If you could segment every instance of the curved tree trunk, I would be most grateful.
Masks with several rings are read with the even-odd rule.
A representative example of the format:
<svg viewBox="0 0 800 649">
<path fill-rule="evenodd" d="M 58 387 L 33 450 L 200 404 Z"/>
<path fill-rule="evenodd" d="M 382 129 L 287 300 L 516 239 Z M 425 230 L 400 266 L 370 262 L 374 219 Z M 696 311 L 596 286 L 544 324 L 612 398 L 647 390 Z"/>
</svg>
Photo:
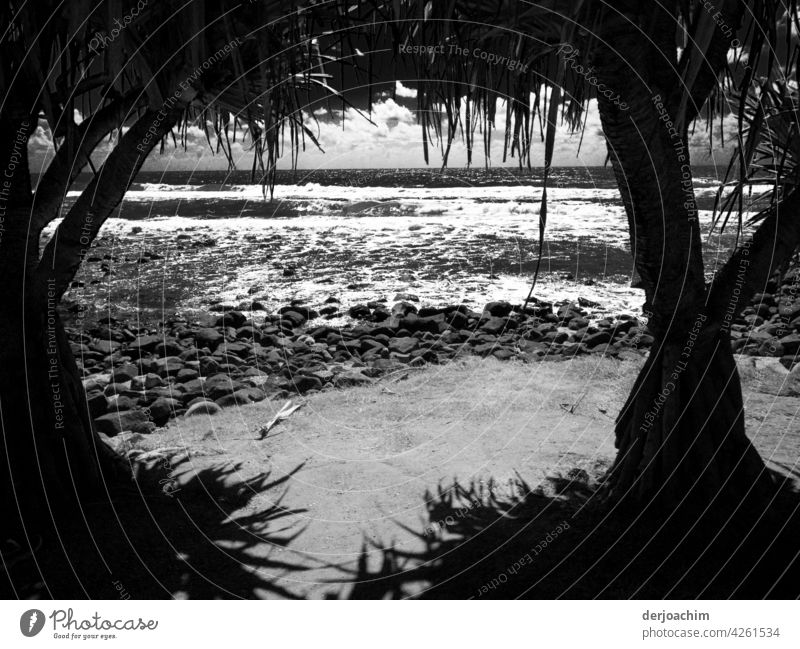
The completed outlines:
<svg viewBox="0 0 800 649">
<path fill-rule="evenodd" d="M 0 242 L 0 270 L 4 278 L 0 292 L 4 308 L 0 312 L 0 362 L 3 368 L 0 380 L 0 419 L 3 435 L 2 456 L 0 464 L 4 510 L 11 514 L 10 535 L 24 537 L 24 531 L 32 526 L 40 530 L 45 528 L 54 510 L 59 510 L 71 492 L 99 487 L 99 464 L 87 450 L 92 440 L 91 429 L 79 425 L 83 419 L 78 408 L 81 385 L 76 372 L 64 372 L 64 360 L 71 360 L 70 349 L 61 330 L 54 303 L 48 314 L 47 305 L 34 303 L 29 298 L 27 286 L 38 262 L 38 236 L 30 231 L 33 201 L 27 158 L 27 140 L 37 120 L 34 115 L 7 120 L 0 127 L 4 137 L 2 149 L 3 168 L 11 170 L 8 186 L 8 209 L 5 214 L 3 236 Z M 74 480 L 69 476 L 74 462 Z"/>
<path fill-rule="evenodd" d="M 2 142 L 3 161 L 14 159 L 14 173 L 0 246 L 0 270 L 3 274 L 0 296 L 4 307 L 0 312 L 0 362 L 4 370 L 0 379 L 0 425 L 4 434 L 0 462 L 0 480 L 4 510 L 11 514 L 6 533 L 22 544 L 35 532 L 50 531 L 60 515 L 69 510 L 68 505 L 106 496 L 121 477 L 129 476 L 128 466 L 94 432 L 82 381 L 57 310 L 58 301 L 71 282 L 99 229 L 118 204 L 150 151 L 171 130 L 186 103 L 179 102 L 162 111 L 147 110 L 125 134 L 58 228 L 39 260 L 39 226 L 52 218 L 52 201 L 44 200 L 38 206 L 31 191 L 27 157 L 27 140 L 37 120 L 33 116 L 0 125 L 6 137 Z M 25 132 L 22 138 L 8 138 L 8 134 Z"/>
<path fill-rule="evenodd" d="M 760 492 L 768 478 L 763 462 L 745 435 L 740 383 L 727 332 L 719 327 L 719 304 L 709 304 L 701 252 L 701 243 L 685 128 L 680 122 L 682 81 L 675 55 L 675 20 L 655 3 L 618 2 L 606 17 L 596 56 L 598 78 L 627 104 L 621 108 L 600 94 L 598 104 L 609 153 L 631 227 L 635 264 L 646 295 L 645 309 L 651 313 L 649 324 L 656 342 L 616 423 L 617 457 L 607 479 L 612 499 L 631 499 L 665 509 L 688 505 L 701 511 L 708 505 L 735 502 L 748 492 Z M 689 115 L 700 109 L 690 105 Z"/>
</svg>

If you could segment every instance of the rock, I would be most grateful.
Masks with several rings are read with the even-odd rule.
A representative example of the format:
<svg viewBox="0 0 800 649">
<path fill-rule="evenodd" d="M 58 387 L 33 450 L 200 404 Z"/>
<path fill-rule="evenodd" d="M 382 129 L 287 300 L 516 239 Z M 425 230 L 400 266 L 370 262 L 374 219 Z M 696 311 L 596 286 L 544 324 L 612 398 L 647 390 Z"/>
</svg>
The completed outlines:
<svg viewBox="0 0 800 649">
<path fill-rule="evenodd" d="M 241 311 L 233 310 L 228 310 L 223 315 L 218 318 L 215 324 L 216 327 L 229 327 L 238 328 L 244 325 L 247 319 L 245 315 Z"/>
<path fill-rule="evenodd" d="M 502 333 L 507 329 L 515 329 L 519 325 L 516 321 L 506 317 L 490 317 L 489 319 L 480 325 L 480 329 L 487 333 L 496 335 Z"/>
<path fill-rule="evenodd" d="M 568 357 L 572 357 L 587 353 L 587 347 L 583 343 L 577 342 L 571 342 L 563 344 L 561 352 L 563 356 Z"/>
<path fill-rule="evenodd" d="M 114 369 L 111 374 L 111 382 L 116 383 L 123 383 L 132 380 L 135 376 L 140 375 L 137 366 L 129 363 L 126 364 Z"/>
<path fill-rule="evenodd" d="M 87 405 L 89 414 L 92 419 L 94 419 L 104 414 L 106 414 L 108 401 L 105 395 L 99 391 L 95 391 L 87 394 Z"/>
<path fill-rule="evenodd" d="M 265 392 L 262 389 L 254 387 L 250 387 L 246 388 L 243 388 L 234 393 L 236 395 L 245 395 L 253 402 L 257 402 L 265 400 L 267 396 Z"/>
<path fill-rule="evenodd" d="M 478 344 L 473 347 L 473 353 L 482 356 L 487 356 L 494 353 L 498 349 L 497 342 L 487 342 L 485 343 Z"/>
<path fill-rule="evenodd" d="M 279 383 L 278 387 L 283 390 L 286 390 L 290 392 L 296 392 L 303 393 L 313 389 L 318 390 L 322 387 L 323 383 L 319 378 L 313 376 L 294 374 L 289 379 Z"/>
<path fill-rule="evenodd" d="M 262 340 L 262 332 L 257 328 L 253 326 L 244 326 L 237 329 L 236 336 L 237 340 L 243 340 L 255 343 L 260 343 Z"/>
<path fill-rule="evenodd" d="M 401 318 L 406 316 L 412 313 L 417 314 L 417 307 L 414 305 L 404 301 L 395 303 L 391 310 L 391 314 Z"/>
<path fill-rule="evenodd" d="M 336 387 L 346 387 L 366 385 L 370 384 L 374 381 L 365 375 L 361 370 L 354 369 L 342 372 L 336 375 L 333 382 Z"/>
<path fill-rule="evenodd" d="M 130 410 L 136 407 L 138 403 L 138 399 L 125 395 L 115 395 L 108 398 L 107 405 L 107 411 L 112 412 Z"/>
<path fill-rule="evenodd" d="M 563 304 L 557 309 L 556 314 L 560 320 L 568 321 L 574 317 L 580 317 L 584 316 L 584 313 L 580 306 L 576 303 L 566 303 L 568 304 Z"/>
<path fill-rule="evenodd" d="M 150 420 L 146 411 L 142 409 L 133 409 L 117 412 L 111 412 L 94 419 L 96 430 L 110 437 L 114 436 L 124 431 L 130 431 L 135 433 L 148 434 L 154 429 L 154 425 Z"/>
<path fill-rule="evenodd" d="M 213 415 L 222 411 L 222 408 L 213 401 L 203 400 L 192 404 L 187 410 L 184 416 L 186 418 L 197 415 L 205 414 L 208 415 Z"/>
<path fill-rule="evenodd" d="M 400 369 L 404 367 L 403 364 L 392 358 L 381 358 L 370 361 L 370 366 L 376 370 L 381 374 L 389 373 Z"/>
<path fill-rule="evenodd" d="M 391 313 L 387 310 L 385 306 L 381 305 L 374 309 L 371 318 L 373 322 L 383 322 L 391 317 Z"/>
<path fill-rule="evenodd" d="M 758 355 L 766 357 L 780 357 L 785 354 L 782 344 L 774 338 L 763 343 L 758 348 Z"/>
<path fill-rule="evenodd" d="M 208 347 L 213 352 L 224 339 L 224 337 L 216 328 L 202 328 L 197 331 L 195 335 L 195 340 L 198 347 Z"/>
<path fill-rule="evenodd" d="M 516 356 L 515 352 L 507 348 L 501 348 L 496 350 L 491 354 L 500 360 L 508 360 Z"/>
<path fill-rule="evenodd" d="M 183 353 L 184 349 L 175 339 L 167 338 L 159 342 L 156 346 L 154 350 L 155 353 L 161 356 L 177 356 Z"/>
<path fill-rule="evenodd" d="M 445 322 L 451 327 L 458 330 L 465 329 L 469 326 L 469 317 L 460 311 L 454 311 L 445 315 Z"/>
<path fill-rule="evenodd" d="M 415 313 L 411 313 L 400 319 L 398 329 L 404 329 L 410 332 L 426 331 L 433 333 L 438 333 L 440 329 L 440 323 L 444 325 L 444 315 L 421 318 Z"/>
<path fill-rule="evenodd" d="M 298 315 L 302 318 L 302 322 L 315 319 L 315 318 L 319 317 L 319 313 L 312 309 L 301 305 L 293 305 L 291 306 L 283 307 L 278 311 L 280 314 L 285 316 L 287 312 L 292 312 Z"/>
<path fill-rule="evenodd" d="M 128 348 L 131 352 L 138 353 L 144 352 L 147 353 L 153 352 L 158 344 L 162 341 L 162 337 L 155 335 L 138 336 L 133 342 L 129 343 Z"/>
<path fill-rule="evenodd" d="M 218 373 L 220 369 L 220 364 L 214 358 L 208 357 L 204 357 L 200 359 L 199 371 L 202 376 L 210 376 Z"/>
<path fill-rule="evenodd" d="M 222 397 L 232 393 L 243 386 L 237 381 L 232 380 L 227 374 L 217 374 L 207 379 L 203 385 L 203 391 L 206 397 L 215 401 Z"/>
<path fill-rule="evenodd" d="M 408 354 L 415 350 L 419 345 L 418 339 L 413 337 L 401 337 L 399 338 L 395 338 L 390 341 L 389 346 L 390 351 L 400 354 Z"/>
<path fill-rule="evenodd" d="M 579 306 L 585 308 L 600 308 L 602 305 L 596 302 L 587 299 L 579 296 L 578 301 Z"/>
<path fill-rule="evenodd" d="M 488 312 L 491 316 L 499 318 L 505 318 L 509 316 L 513 308 L 509 302 L 503 301 L 489 302 L 484 308 L 484 312 Z"/>
<path fill-rule="evenodd" d="M 302 327 L 307 320 L 305 316 L 299 312 L 293 309 L 282 311 L 281 316 L 282 314 L 281 323 L 287 323 L 291 329 Z"/>
<path fill-rule="evenodd" d="M 153 422 L 158 426 L 162 426 L 171 418 L 177 416 L 178 412 L 182 409 L 181 402 L 173 398 L 159 397 L 149 407 L 150 412 Z"/>
<path fill-rule="evenodd" d="M 242 342 L 234 342 L 232 343 L 224 343 L 216 349 L 215 355 L 223 355 L 234 354 L 239 357 L 246 358 L 252 349 L 252 345 Z"/>
<path fill-rule="evenodd" d="M 370 317 L 371 313 L 370 309 L 365 305 L 356 305 L 348 309 L 348 314 L 351 318 L 356 319 L 366 319 Z"/>
<path fill-rule="evenodd" d="M 789 355 L 796 355 L 800 349 L 800 334 L 794 333 L 779 339 L 780 344 L 783 350 L 783 353 Z"/>
<path fill-rule="evenodd" d="M 265 377 L 270 375 L 263 370 L 255 367 L 249 367 L 243 374 L 244 377 Z"/>
<path fill-rule="evenodd" d="M 123 383 L 110 383 L 104 388 L 103 393 L 106 397 L 110 397 L 114 395 L 126 392 L 130 390 L 131 381 L 127 381 Z"/>
<path fill-rule="evenodd" d="M 154 362 L 155 373 L 162 377 L 168 377 L 175 376 L 184 366 L 183 362 L 177 357 L 172 356 L 158 359 Z"/>
<path fill-rule="evenodd" d="M 134 377 L 131 381 L 130 389 L 138 391 L 146 390 L 154 387 L 158 387 L 164 385 L 163 379 L 155 373 L 147 373 L 149 374 Z"/>
<path fill-rule="evenodd" d="M 400 302 L 404 301 L 413 302 L 420 302 L 419 297 L 413 294 L 407 293 L 399 293 L 395 295 L 393 302 Z"/>
<path fill-rule="evenodd" d="M 567 325 L 571 329 L 577 331 L 588 327 L 590 323 L 586 318 L 580 317 L 575 317 L 570 320 Z"/>
<path fill-rule="evenodd" d="M 233 393 L 223 396 L 215 400 L 215 403 L 222 408 L 251 404 L 251 400 L 245 390 L 239 390 Z"/>
<path fill-rule="evenodd" d="M 122 454 L 134 449 L 140 443 L 146 439 L 141 433 L 123 432 L 112 438 L 110 438 L 101 433 L 100 434 L 101 436 L 117 453 Z"/>
<path fill-rule="evenodd" d="M 587 346 L 586 347 L 591 349 L 599 345 L 611 342 L 612 338 L 611 332 L 607 330 L 603 330 L 585 337 L 580 341 Z"/>
<path fill-rule="evenodd" d="M 187 368 L 179 370 L 175 377 L 176 382 L 181 383 L 186 383 L 193 380 L 199 378 L 200 374 L 198 370 Z"/>
<path fill-rule="evenodd" d="M 121 343 L 110 340 L 97 340 L 91 344 L 90 349 L 95 351 L 104 355 L 111 355 L 121 347 Z"/>
</svg>

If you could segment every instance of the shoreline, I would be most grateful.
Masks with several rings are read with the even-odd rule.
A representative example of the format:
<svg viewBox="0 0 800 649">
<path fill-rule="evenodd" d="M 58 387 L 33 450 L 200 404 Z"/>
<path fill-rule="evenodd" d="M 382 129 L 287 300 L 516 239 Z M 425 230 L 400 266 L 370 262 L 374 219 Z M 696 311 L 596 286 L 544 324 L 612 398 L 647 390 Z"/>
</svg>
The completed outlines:
<svg viewBox="0 0 800 649">
<path fill-rule="evenodd" d="M 393 306 L 383 300 L 352 306 L 346 312 L 350 325 L 326 325 L 324 318 L 341 316 L 339 300 L 332 298 L 318 311 L 296 302 L 264 316 L 221 306 L 221 313 L 204 313 L 191 320 L 175 317 L 154 328 L 138 327 L 108 316 L 86 331 L 66 328 L 79 368 L 83 371 L 89 411 L 98 431 L 110 436 L 126 431 L 149 433 L 176 417 L 218 413 L 223 408 L 339 388 L 372 384 L 381 376 L 404 369 L 445 363 L 468 355 L 523 362 L 560 361 L 591 355 L 627 360 L 642 359 L 653 342 L 644 321 L 626 313 L 594 320 L 589 313 L 601 305 L 587 301 L 554 303 L 533 300 L 524 313 L 521 306 L 502 301 L 488 303 L 480 313 L 463 304 L 437 308 L 418 305 L 416 296 L 399 294 Z M 730 333 L 735 354 L 776 357 L 787 372 L 795 366 L 800 348 L 800 304 L 779 305 L 775 295 L 791 291 L 800 274 L 795 266 L 784 277 L 781 284 L 773 280 L 772 292 L 762 294 L 733 321 Z"/>
</svg>

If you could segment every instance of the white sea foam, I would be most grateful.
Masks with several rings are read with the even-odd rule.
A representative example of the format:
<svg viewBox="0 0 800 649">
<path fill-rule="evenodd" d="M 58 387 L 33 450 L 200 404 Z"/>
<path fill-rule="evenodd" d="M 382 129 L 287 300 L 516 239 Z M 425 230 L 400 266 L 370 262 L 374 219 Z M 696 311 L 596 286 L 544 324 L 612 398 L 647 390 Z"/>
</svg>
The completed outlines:
<svg viewBox="0 0 800 649">
<path fill-rule="evenodd" d="M 328 186 L 314 183 L 276 186 L 274 200 L 265 200 L 259 185 L 205 186 L 152 183 L 136 185 L 126 195 L 119 218 L 109 219 L 102 230 L 104 244 L 128 254 L 131 239 L 163 256 L 163 262 L 135 268 L 136 282 L 167 286 L 190 277 L 199 287 L 184 299 L 180 306 L 204 306 L 210 297 L 236 303 L 254 295 L 272 310 L 297 297 L 317 305 L 333 293 L 346 305 L 406 292 L 415 293 L 425 304 L 440 305 L 467 300 L 477 305 L 498 298 L 520 303 L 528 293 L 532 264 L 538 248 L 541 188 L 524 185 L 438 187 Z M 628 224 L 616 189 L 601 187 L 553 187 L 548 190 L 549 203 L 542 275 L 535 294 L 539 299 L 556 300 L 586 298 L 600 303 L 607 312 L 640 312 L 643 291 L 630 288 L 631 272 Z M 707 202 L 716 193 L 715 184 L 700 186 L 696 195 Z M 711 210 L 701 209 L 698 216 L 706 233 L 711 221 Z M 285 278 L 276 264 L 298 266 L 298 274 Z M 561 278 L 566 265 L 578 280 Z M 585 285 L 587 267 L 591 267 L 592 285 Z M 193 245 L 205 237 L 214 245 Z M 604 266 L 602 255 L 617 260 Z M 114 244 L 120 238 L 128 240 L 127 247 Z M 191 215 L 183 214 L 182 205 L 189 205 Z M 178 243 L 180 233 L 192 238 Z M 44 234 L 51 235 L 56 222 Z"/>
</svg>

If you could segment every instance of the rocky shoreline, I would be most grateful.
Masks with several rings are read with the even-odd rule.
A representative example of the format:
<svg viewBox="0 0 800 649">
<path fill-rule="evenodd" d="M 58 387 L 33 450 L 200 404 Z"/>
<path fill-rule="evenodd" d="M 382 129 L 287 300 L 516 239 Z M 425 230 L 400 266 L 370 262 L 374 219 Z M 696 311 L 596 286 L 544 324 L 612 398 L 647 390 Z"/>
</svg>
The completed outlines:
<svg viewBox="0 0 800 649">
<path fill-rule="evenodd" d="M 380 301 L 357 305 L 345 310 L 354 323 L 347 327 L 334 327 L 324 324 L 325 318 L 342 316 L 341 306 L 334 297 L 317 310 L 295 302 L 266 317 L 231 308 L 189 320 L 175 317 L 156 328 L 136 328 L 110 317 L 83 331 L 66 328 L 76 360 L 83 372 L 90 413 L 98 431 L 110 437 L 124 431 L 147 433 L 176 417 L 215 413 L 224 408 L 272 398 L 284 399 L 292 395 L 371 383 L 383 375 L 406 368 L 446 362 L 466 354 L 527 362 L 564 360 L 588 354 L 620 358 L 641 357 L 653 342 L 644 321 L 630 315 L 594 319 L 590 312 L 599 305 L 586 301 L 557 304 L 535 301 L 526 308 L 506 302 L 491 302 L 479 313 L 462 304 L 437 308 L 420 306 L 413 295 L 396 295 L 396 302 Z M 738 354 L 778 357 L 787 370 L 795 366 L 800 348 L 800 303 L 793 299 L 800 272 L 794 267 L 780 281 L 776 278 L 731 324 L 732 347 Z"/>
</svg>

